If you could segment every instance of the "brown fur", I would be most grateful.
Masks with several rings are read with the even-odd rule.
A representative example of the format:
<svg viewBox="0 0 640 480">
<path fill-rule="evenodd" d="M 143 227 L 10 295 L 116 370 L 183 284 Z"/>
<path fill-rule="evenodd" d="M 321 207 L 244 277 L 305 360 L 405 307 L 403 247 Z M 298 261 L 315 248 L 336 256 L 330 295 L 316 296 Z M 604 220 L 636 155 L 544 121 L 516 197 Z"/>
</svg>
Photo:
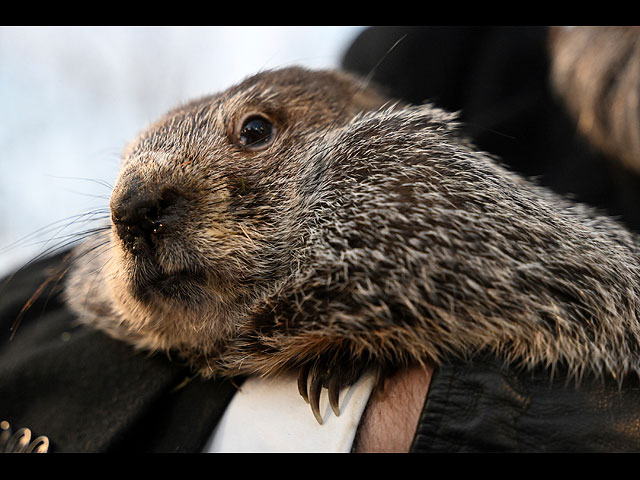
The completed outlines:
<svg viewBox="0 0 640 480">
<path fill-rule="evenodd" d="M 348 384 L 368 365 L 396 367 L 414 363 L 437 362 L 448 354 L 467 355 L 489 348 L 515 364 L 555 366 L 563 362 L 577 375 L 587 370 L 617 376 L 640 370 L 640 265 L 636 238 L 615 222 L 584 206 L 573 204 L 513 174 L 457 136 L 454 116 L 429 105 L 409 107 L 386 103 L 384 97 L 344 74 L 293 69 L 261 73 L 224 92 L 177 108 L 155 123 L 127 148 L 111 203 L 116 211 L 134 195 L 158 194 L 168 187 L 181 194 L 180 205 L 168 209 L 161 231 L 153 233 L 153 248 L 139 252 L 124 243 L 114 227 L 80 248 L 67 288 L 68 301 L 82 320 L 144 349 L 175 351 L 205 375 L 271 374 L 311 365 L 318 376 Z M 274 142 L 262 151 L 248 151 L 237 144 L 238 123 L 250 112 L 261 112 L 274 120 L 277 130 Z"/>
</svg>

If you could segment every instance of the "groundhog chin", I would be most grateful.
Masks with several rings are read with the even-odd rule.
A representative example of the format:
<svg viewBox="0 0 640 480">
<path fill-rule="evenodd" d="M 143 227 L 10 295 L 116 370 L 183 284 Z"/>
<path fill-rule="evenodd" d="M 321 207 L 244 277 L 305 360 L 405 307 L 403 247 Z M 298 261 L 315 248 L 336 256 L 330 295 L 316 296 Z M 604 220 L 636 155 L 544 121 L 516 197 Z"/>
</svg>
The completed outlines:
<svg viewBox="0 0 640 480">
<path fill-rule="evenodd" d="M 182 307 L 188 307 L 191 305 L 201 305 L 203 301 L 210 296 L 207 286 L 206 276 L 202 272 L 194 271 L 181 271 L 174 274 L 154 274 L 145 276 L 143 279 L 137 278 L 130 283 L 130 291 L 133 297 L 139 301 L 146 304 L 156 304 L 159 299 L 173 306 Z"/>
<path fill-rule="evenodd" d="M 181 271 L 170 274 L 163 274 L 145 262 L 133 262 L 130 258 L 121 264 L 118 272 L 111 277 L 111 290 L 117 293 L 112 298 L 115 315 L 121 319 L 121 324 L 126 340 L 140 348 L 155 351 L 163 351 L 176 350 L 184 352 L 217 352 L 222 342 L 231 336 L 235 328 L 233 312 L 237 309 L 211 287 L 211 278 L 201 271 Z M 145 263 L 144 269 L 139 263 Z"/>
</svg>

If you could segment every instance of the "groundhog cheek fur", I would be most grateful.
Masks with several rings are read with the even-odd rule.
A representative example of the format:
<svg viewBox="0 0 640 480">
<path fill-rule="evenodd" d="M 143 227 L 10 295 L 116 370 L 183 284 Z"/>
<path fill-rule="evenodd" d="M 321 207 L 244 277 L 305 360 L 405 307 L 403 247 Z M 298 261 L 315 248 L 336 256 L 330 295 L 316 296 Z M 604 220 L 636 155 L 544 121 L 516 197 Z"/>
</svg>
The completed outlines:
<svg viewBox="0 0 640 480">
<path fill-rule="evenodd" d="M 68 302 L 82 320 L 143 349 L 173 351 L 204 375 L 267 375 L 311 365 L 325 378 L 337 377 L 347 385 L 367 366 L 396 368 L 415 363 L 436 363 L 448 355 L 469 355 L 482 350 L 493 351 L 514 365 L 566 365 L 577 375 L 587 371 L 618 376 L 639 369 L 639 264 L 636 238 L 615 222 L 584 206 L 574 204 L 511 173 L 488 155 L 478 151 L 457 133 L 455 116 L 429 105 L 403 107 L 344 74 L 290 69 L 261 73 L 223 93 L 181 106 L 153 125 L 128 147 L 112 198 L 112 210 L 118 213 L 129 198 L 171 199 L 152 222 L 146 214 L 144 234 L 129 235 L 118 218 L 110 229 L 78 248 L 67 286 Z M 239 123 L 257 113 L 274 124 L 273 138 L 265 148 L 251 150 L 238 145 Z"/>
</svg>

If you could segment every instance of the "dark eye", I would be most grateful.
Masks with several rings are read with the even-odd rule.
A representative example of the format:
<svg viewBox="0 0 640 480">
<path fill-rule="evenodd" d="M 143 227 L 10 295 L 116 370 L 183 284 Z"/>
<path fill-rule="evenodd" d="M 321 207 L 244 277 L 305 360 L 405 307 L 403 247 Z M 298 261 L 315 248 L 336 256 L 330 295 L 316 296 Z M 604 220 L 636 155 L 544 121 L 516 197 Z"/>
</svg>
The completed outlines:
<svg viewBox="0 0 640 480">
<path fill-rule="evenodd" d="M 252 150 L 258 150 L 267 146 L 271 143 L 275 129 L 271 121 L 264 117 L 256 115 L 247 118 L 243 123 L 239 135 L 239 141 L 242 146 Z"/>
</svg>

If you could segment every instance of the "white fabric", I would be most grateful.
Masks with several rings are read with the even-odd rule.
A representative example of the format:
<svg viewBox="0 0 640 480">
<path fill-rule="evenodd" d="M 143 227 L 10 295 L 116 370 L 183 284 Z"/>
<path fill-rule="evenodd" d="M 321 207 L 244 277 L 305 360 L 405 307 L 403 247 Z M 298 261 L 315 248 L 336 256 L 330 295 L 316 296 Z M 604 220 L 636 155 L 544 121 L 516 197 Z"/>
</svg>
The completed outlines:
<svg viewBox="0 0 640 480">
<path fill-rule="evenodd" d="M 209 453 L 222 452 L 281 452 L 313 452 L 334 453 L 347 452 L 351 450 L 357 428 L 374 386 L 375 376 L 371 373 L 367 373 L 357 382 L 340 393 L 340 416 L 336 417 L 330 407 L 326 389 L 323 390 L 320 400 L 320 410 L 323 420 L 322 426 L 316 421 L 309 404 L 305 402 L 298 392 L 296 376 L 289 376 L 269 379 L 252 377 L 247 379 L 235 395 L 206 445 L 204 451 Z"/>
</svg>

